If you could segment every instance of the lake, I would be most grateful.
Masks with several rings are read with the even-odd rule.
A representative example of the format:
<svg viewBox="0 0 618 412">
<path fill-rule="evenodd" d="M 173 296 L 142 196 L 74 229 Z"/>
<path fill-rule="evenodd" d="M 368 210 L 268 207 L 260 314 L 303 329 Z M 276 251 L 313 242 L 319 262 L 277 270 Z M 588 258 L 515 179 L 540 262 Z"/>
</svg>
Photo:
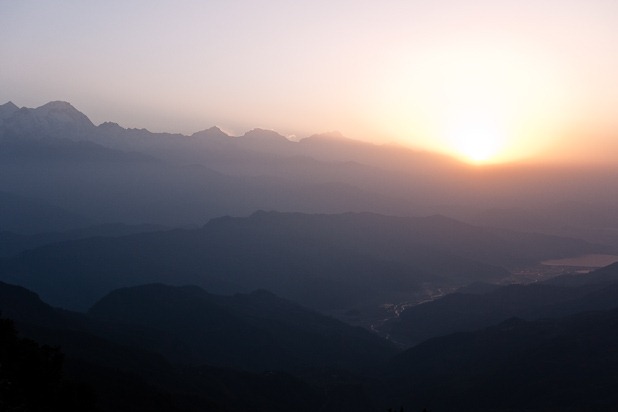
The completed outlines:
<svg viewBox="0 0 618 412">
<path fill-rule="evenodd" d="M 549 260 L 541 262 L 543 265 L 552 266 L 568 266 L 575 267 L 598 268 L 607 266 L 618 261 L 618 255 L 596 254 L 589 254 L 576 257 Z"/>
</svg>

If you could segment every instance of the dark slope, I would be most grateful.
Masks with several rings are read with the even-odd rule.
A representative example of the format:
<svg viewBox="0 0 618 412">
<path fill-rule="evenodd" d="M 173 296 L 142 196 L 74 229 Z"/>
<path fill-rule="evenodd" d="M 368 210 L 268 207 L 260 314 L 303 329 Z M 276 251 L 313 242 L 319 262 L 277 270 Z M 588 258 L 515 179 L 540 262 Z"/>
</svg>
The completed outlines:
<svg viewBox="0 0 618 412">
<path fill-rule="evenodd" d="M 67 380 L 63 375 L 63 355 L 58 349 L 42 346 L 32 340 L 19 337 L 12 321 L 7 319 L 0 319 L 0 383 L 0 410 L 5 411 L 62 411 L 67 412 L 76 411 L 83 412 L 94 411 L 94 400 L 91 388 Z"/>
<path fill-rule="evenodd" d="M 426 409 L 445 411 L 575 411 L 583 410 L 612 411 L 618 407 L 618 394 L 615 390 L 618 379 L 618 310 L 603 312 L 588 312 L 564 318 L 534 321 L 529 322 L 514 318 L 493 327 L 474 332 L 460 333 L 429 340 L 397 356 L 391 363 L 383 393 L 391 392 L 392 396 L 388 402 L 393 405 L 404 405 L 408 411 Z"/>
<path fill-rule="evenodd" d="M 382 332 L 390 335 L 394 340 L 409 345 L 413 345 L 430 338 L 461 331 L 469 331 L 498 323 L 512 317 L 517 317 L 530 320 L 562 316 L 592 310 L 606 310 L 618 307 L 618 264 L 585 275 L 569 276 L 554 279 L 546 283 L 526 285 L 510 285 L 491 290 L 485 293 L 454 293 L 433 301 L 410 307 L 403 311 L 398 318 L 384 325 Z M 563 286 L 569 282 L 574 282 L 577 278 L 577 286 Z"/>
<path fill-rule="evenodd" d="M 163 336 L 174 338 L 175 344 L 171 347 L 167 338 L 153 343 L 152 349 L 175 361 L 188 364 L 209 364 L 256 371 L 273 370 L 285 370 L 292 371 L 335 368 L 356 369 L 383 361 L 396 351 L 389 344 L 363 329 L 351 327 L 341 322 L 308 310 L 265 291 L 227 297 L 212 295 L 197 287 L 174 287 L 157 284 L 114 291 L 97 303 L 88 313 L 95 318 L 147 328 L 163 332 Z"/>
<path fill-rule="evenodd" d="M 41 301 L 36 294 L 17 286 L 0 283 L 0 309 L 3 315 L 15 319 L 18 328 L 22 335 L 48 345 L 60 347 L 65 356 L 65 377 L 90 385 L 94 389 L 97 407 L 102 411 L 130 411 L 139 410 L 162 411 L 289 411 L 317 411 L 330 400 L 325 389 L 308 384 L 290 374 L 273 371 L 262 373 L 241 372 L 232 369 L 208 366 L 176 366 L 139 344 L 165 339 L 162 333 L 145 327 L 133 328 L 120 324 L 93 319 L 84 315 L 53 308 Z M 282 308 L 288 308 L 295 305 L 285 303 Z M 256 305 L 244 309 L 250 312 Z M 307 312 L 302 320 L 312 316 Z M 195 292 L 196 288 L 184 288 Z M 237 301 L 230 306 L 239 306 Z M 168 341 L 179 343 L 178 339 Z"/>
<path fill-rule="evenodd" d="M 28 336 L 47 344 L 55 346 L 61 346 L 69 356 L 93 362 L 96 358 L 100 364 L 133 372 L 149 368 L 165 370 L 170 368 L 169 364 L 161 357 L 134 347 L 117 345 L 112 341 L 124 339 L 128 341 L 132 340 L 134 335 L 141 335 L 142 338 L 151 336 L 147 330 L 138 331 L 119 325 L 90 318 L 83 314 L 52 307 L 40 299 L 38 295 L 24 288 L 0 282 L 0 310 L 5 317 L 12 319 L 17 323 L 18 328 Z"/>
<path fill-rule="evenodd" d="M 114 344 L 106 338 L 98 336 L 88 331 L 100 329 L 100 324 L 89 321 L 85 316 L 53 308 L 41 301 L 36 294 L 17 286 L 0 283 L 0 310 L 3 316 L 14 319 L 21 335 L 47 345 L 60 348 L 66 357 L 65 362 L 65 376 L 88 385 L 94 390 L 97 407 L 104 411 L 127 411 L 144 408 L 154 411 L 180 411 L 180 408 L 174 408 L 171 395 L 161 387 L 177 379 L 173 367 L 161 357 L 143 350 Z"/>
</svg>

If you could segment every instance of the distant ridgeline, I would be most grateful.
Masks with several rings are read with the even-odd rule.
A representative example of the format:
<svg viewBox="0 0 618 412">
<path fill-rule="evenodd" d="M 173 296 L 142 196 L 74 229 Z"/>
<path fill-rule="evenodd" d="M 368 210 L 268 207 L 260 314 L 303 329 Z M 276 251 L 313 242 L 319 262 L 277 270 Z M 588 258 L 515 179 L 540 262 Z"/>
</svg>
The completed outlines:
<svg viewBox="0 0 618 412">
<path fill-rule="evenodd" d="M 113 289 L 126 286 L 156 282 L 179 285 L 195 284 L 217 293 L 248 292 L 257 289 L 266 289 L 310 307 L 322 310 L 348 310 L 409 301 L 439 288 L 448 290 L 479 281 L 495 282 L 509 276 L 508 267 L 535 263 L 548 257 L 565 256 L 599 250 L 600 246 L 578 240 L 476 227 L 440 216 L 421 218 L 402 218 L 363 213 L 352 213 L 333 215 L 314 215 L 293 213 L 257 212 L 249 217 L 214 219 L 200 229 L 157 230 L 150 227 L 101 227 L 60 235 L 23 237 L 0 233 L 0 251 L 4 239 L 6 259 L 0 260 L 0 279 L 30 288 L 52 304 L 72 309 L 84 310 Z M 142 229 L 150 232 L 134 233 Z"/>
<path fill-rule="evenodd" d="M 257 210 L 273 210 L 318 213 L 371 212 L 387 215 L 414 216 L 442 213 L 474 224 L 532 232 L 568 236 L 618 245 L 618 237 L 612 229 L 618 228 L 616 201 L 618 194 L 614 170 L 524 165 L 489 166 L 474 168 L 447 157 L 393 145 L 377 145 L 349 139 L 336 132 L 311 136 L 296 142 L 270 130 L 254 129 L 241 136 L 230 136 L 215 126 L 190 135 L 150 132 L 144 129 L 126 129 L 110 121 L 97 126 L 67 102 L 51 102 L 37 108 L 19 108 L 11 102 L 0 105 L 0 193 L 36 200 L 39 206 L 49 205 L 48 228 L 39 217 L 29 224 L 26 211 L 13 210 L 20 219 L 0 221 L 0 229 L 31 233 L 70 229 L 99 223 L 154 224 L 172 226 L 202 225 L 212 218 L 226 215 L 246 216 Z"/>
</svg>

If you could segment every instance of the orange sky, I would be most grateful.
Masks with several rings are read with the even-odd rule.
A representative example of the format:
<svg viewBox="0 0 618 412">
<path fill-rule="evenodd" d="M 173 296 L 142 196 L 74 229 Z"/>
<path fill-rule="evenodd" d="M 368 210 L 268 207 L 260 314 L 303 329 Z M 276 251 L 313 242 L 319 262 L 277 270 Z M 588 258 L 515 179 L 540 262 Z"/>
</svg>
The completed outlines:
<svg viewBox="0 0 618 412">
<path fill-rule="evenodd" d="M 572 1 L 363 1 L 198 1 L 124 2 L 32 1 L 0 2 L 0 101 L 31 107 L 53 100 L 67 100 L 90 116 L 95 123 L 112 120 L 126 127 L 145 127 L 151 130 L 190 133 L 215 125 L 238 134 L 255 127 L 269 128 L 298 137 L 336 129 L 352 138 L 381 142 L 395 142 L 456 155 L 472 162 L 516 160 L 549 154 L 568 160 L 595 161 L 616 152 L 618 108 L 618 2 L 608 0 Z"/>
</svg>

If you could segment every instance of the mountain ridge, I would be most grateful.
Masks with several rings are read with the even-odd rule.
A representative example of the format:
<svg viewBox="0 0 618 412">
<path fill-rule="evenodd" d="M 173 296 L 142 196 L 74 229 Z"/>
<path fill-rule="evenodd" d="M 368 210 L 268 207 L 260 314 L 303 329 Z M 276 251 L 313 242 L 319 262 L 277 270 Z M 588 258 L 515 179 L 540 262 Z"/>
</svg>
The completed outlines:
<svg viewBox="0 0 618 412">
<path fill-rule="evenodd" d="M 559 240 L 509 232 L 495 233 L 482 228 L 456 223 L 461 230 L 454 232 L 445 229 L 440 219 L 405 218 L 364 213 L 320 214 L 258 212 L 246 218 L 229 217 L 214 219 L 200 228 L 136 234 L 115 238 L 93 238 L 53 244 L 26 251 L 13 258 L 0 260 L 0 278 L 23 285 L 43 294 L 46 300 L 56 305 L 84 309 L 113 289 L 144 283 L 192 283 L 210 289 L 217 285 L 222 288 L 213 291 L 231 293 L 263 288 L 310 307 L 331 310 L 399 302 L 426 293 L 426 288 L 457 287 L 476 281 L 496 281 L 510 275 L 506 267 L 514 262 L 535 260 L 542 256 L 567 255 L 583 249 L 595 250 L 597 246 L 567 239 Z M 521 249 L 521 255 L 512 253 Z"/>
<path fill-rule="evenodd" d="M 112 412 L 127 412 L 137 410 L 147 410 L 155 412 L 196 412 L 204 410 L 238 412 L 255 410 L 256 406 L 265 410 L 284 411 L 301 400 L 303 405 L 296 405 L 295 410 L 316 412 L 327 399 L 320 388 L 307 383 L 288 373 L 273 371 L 265 373 L 243 372 L 235 369 L 209 366 L 182 366 L 173 364 L 162 356 L 140 345 L 150 341 L 163 338 L 160 333 L 145 329 L 135 330 L 116 324 L 103 322 L 80 314 L 53 308 L 44 302 L 35 294 L 23 288 L 0 282 L 0 306 L 3 316 L 10 315 L 15 321 L 20 335 L 52 347 L 61 347 L 65 361 L 64 376 L 89 386 L 90 392 L 96 401 L 97 411 Z M 23 360 L 32 363 L 32 358 Z"/>
<path fill-rule="evenodd" d="M 566 411 L 587 410 L 612 411 L 618 399 L 613 388 L 618 370 L 618 361 L 613 350 L 618 342 L 618 309 L 579 313 L 564 317 L 529 321 L 513 318 L 493 326 L 473 331 L 456 333 L 428 340 L 396 356 L 385 371 L 384 393 L 391 393 L 389 402 L 413 410 L 424 408 L 448 411 Z"/>
<path fill-rule="evenodd" d="M 456 292 L 426 303 L 404 309 L 398 317 L 383 325 L 382 333 L 390 335 L 395 340 L 411 346 L 431 338 L 458 332 L 466 332 L 486 327 L 516 317 L 528 321 L 565 316 L 580 312 L 598 310 L 608 310 L 618 307 L 618 264 L 614 264 L 587 274 L 564 275 L 546 281 L 523 285 L 495 286 L 489 290 L 478 293 Z"/>
<path fill-rule="evenodd" d="M 296 370 L 330 368 L 355 369 L 364 364 L 369 365 L 384 361 L 396 352 L 395 348 L 364 329 L 352 327 L 344 323 L 309 310 L 293 302 L 283 299 L 268 291 L 263 290 L 229 296 L 213 295 L 196 286 L 169 286 L 161 284 L 149 284 L 114 290 L 92 306 L 88 313 L 96 319 L 117 322 L 164 331 L 182 342 L 180 350 L 164 346 L 156 352 L 162 352 L 168 359 L 195 364 L 206 364 L 259 371 L 268 370 Z"/>
</svg>

